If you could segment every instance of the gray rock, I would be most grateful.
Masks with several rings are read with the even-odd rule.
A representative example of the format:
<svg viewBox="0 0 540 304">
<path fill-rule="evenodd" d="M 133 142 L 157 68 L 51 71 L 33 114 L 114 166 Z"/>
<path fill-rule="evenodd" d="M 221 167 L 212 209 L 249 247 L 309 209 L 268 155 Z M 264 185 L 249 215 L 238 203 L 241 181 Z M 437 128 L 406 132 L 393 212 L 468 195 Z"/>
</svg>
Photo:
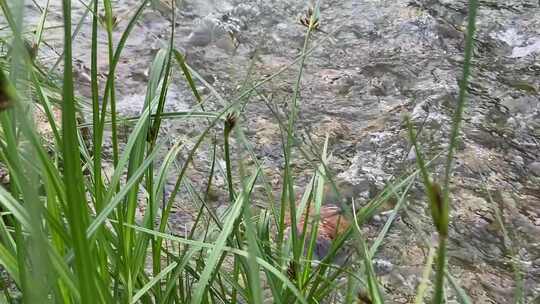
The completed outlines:
<svg viewBox="0 0 540 304">
<path fill-rule="evenodd" d="M 530 163 L 528 167 L 530 173 L 531 173 L 536 176 L 540 176 L 540 161 L 537 161 Z"/>
<path fill-rule="evenodd" d="M 512 160 L 513 163 L 518 166 L 523 166 L 524 164 L 524 162 L 523 157 L 519 156 L 520 155 L 515 155 Z"/>
<path fill-rule="evenodd" d="M 416 161 L 416 151 L 413 149 L 411 149 L 408 154 L 407 156 L 407 160 L 410 161 Z"/>
<path fill-rule="evenodd" d="M 375 272 L 379 275 L 383 275 L 387 274 L 393 270 L 394 266 L 390 261 L 383 259 L 374 259 L 373 261 L 373 265 L 375 269 Z"/>
<path fill-rule="evenodd" d="M 209 45 L 212 40 L 212 34 L 211 29 L 207 28 L 200 28 L 195 30 L 189 35 L 188 40 L 188 44 L 192 46 L 199 47 L 203 47 Z"/>
</svg>

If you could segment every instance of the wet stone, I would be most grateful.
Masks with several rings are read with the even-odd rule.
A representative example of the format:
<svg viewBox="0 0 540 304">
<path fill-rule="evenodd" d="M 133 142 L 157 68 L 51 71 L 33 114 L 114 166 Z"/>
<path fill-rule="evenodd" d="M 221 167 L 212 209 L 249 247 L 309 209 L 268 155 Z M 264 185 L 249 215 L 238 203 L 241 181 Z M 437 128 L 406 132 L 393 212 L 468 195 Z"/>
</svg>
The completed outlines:
<svg viewBox="0 0 540 304">
<path fill-rule="evenodd" d="M 536 176 L 540 176 L 540 162 L 536 161 L 537 162 L 533 162 L 528 165 L 528 168 L 531 173 Z"/>
</svg>

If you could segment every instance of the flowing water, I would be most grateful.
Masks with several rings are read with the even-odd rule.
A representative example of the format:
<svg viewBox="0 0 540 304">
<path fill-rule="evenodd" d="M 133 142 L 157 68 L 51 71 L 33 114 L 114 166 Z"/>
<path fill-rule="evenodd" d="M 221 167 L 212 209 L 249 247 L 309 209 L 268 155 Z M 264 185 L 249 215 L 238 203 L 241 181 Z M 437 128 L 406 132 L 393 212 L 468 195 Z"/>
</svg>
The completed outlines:
<svg viewBox="0 0 540 304">
<path fill-rule="evenodd" d="M 308 152 L 318 153 L 326 134 L 330 135 L 331 166 L 347 195 L 362 203 L 379 193 L 387 182 L 416 164 L 408 142 L 403 115 L 410 114 L 414 125 L 421 130 L 419 140 L 427 156 L 434 156 L 447 148 L 452 116 L 455 107 L 463 58 L 467 8 L 466 1 L 434 0 L 347 0 L 343 1 L 321 1 L 320 31 L 314 33 L 310 46 L 317 46 L 307 59 L 301 86 L 297 128 L 300 142 Z M 507 248 L 514 248 L 516 262 L 522 270 L 526 296 L 529 300 L 540 293 L 540 5 L 537 0 L 480 0 L 472 72 L 462 130 L 463 134 L 456 156 L 456 167 L 452 185 L 452 205 L 449 250 L 449 270 L 475 303 L 511 303 L 515 285 L 512 262 Z M 241 88 L 252 85 L 292 63 L 302 48 L 306 30 L 299 22 L 310 3 L 291 0 L 253 1 L 198 0 L 177 2 L 175 46 L 186 54 L 188 63 L 228 101 L 232 101 Z M 375 259 L 388 302 L 408 303 L 418 285 L 433 230 L 421 187 L 418 183 L 409 192 L 407 210 L 397 218 Z M 167 1 L 146 9 L 127 42 L 117 73 L 116 88 L 119 111 L 122 115 L 133 116 L 139 113 L 144 101 L 149 66 L 156 52 L 166 45 L 170 33 L 171 13 Z M 284 121 L 299 67 L 295 66 L 272 79 L 250 96 L 241 123 L 276 190 L 283 162 L 279 125 L 274 112 Z M 80 95 L 89 97 L 90 26 L 88 18 L 76 40 L 75 55 Z M 181 139 L 190 148 L 205 122 L 191 121 L 169 121 L 164 125 L 163 134 L 172 143 Z M 178 76 L 172 81 L 166 111 L 197 109 L 194 98 L 182 80 Z M 40 61 L 51 67 L 61 51 L 61 29 L 49 29 L 44 36 L 48 44 L 40 50 Z M 210 152 L 201 150 L 189 175 L 196 189 L 204 186 Z M 132 0 L 120 0 L 113 3 L 119 22 L 115 42 L 140 2 Z M 299 154 L 294 164 L 299 190 L 308 181 L 314 167 Z M 192 216 L 185 197 L 179 201 L 171 225 L 181 231 Z M 383 211 L 365 226 L 367 236 L 375 237 L 389 215 Z M 223 104 L 198 81 L 208 111 L 220 109 Z M 59 1 L 52 1 L 47 23 L 50 27 L 62 23 Z M 106 36 L 100 37 L 100 69 L 107 72 Z M 36 24 L 40 15 L 34 5 L 27 4 L 28 24 Z M 435 178 L 442 178 L 443 157 L 434 161 Z M 216 206 L 226 199 L 225 189 L 215 188 Z M 495 210 L 500 212 L 510 239 L 505 240 Z M 84 7 L 75 2 L 74 21 L 84 14 Z M 223 179 L 218 177 L 217 185 L 224 185 Z M 450 298 L 455 299 L 454 292 L 449 289 Z"/>
</svg>

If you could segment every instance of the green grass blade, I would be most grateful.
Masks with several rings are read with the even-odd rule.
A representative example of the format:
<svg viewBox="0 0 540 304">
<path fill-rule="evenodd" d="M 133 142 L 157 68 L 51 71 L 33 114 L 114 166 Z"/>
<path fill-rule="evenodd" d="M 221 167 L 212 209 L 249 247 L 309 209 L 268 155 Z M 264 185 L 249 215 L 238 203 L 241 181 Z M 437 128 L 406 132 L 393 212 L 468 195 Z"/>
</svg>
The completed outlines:
<svg viewBox="0 0 540 304">
<path fill-rule="evenodd" d="M 464 304 L 472 304 L 473 302 L 462 287 L 460 286 L 456 280 L 451 274 L 447 272 L 446 277 L 456 292 L 459 303 Z"/>
<path fill-rule="evenodd" d="M 38 51 L 41 43 L 43 34 L 44 26 L 48 12 L 50 0 L 47 0 L 45 7 L 42 12 L 38 25 L 35 31 L 34 46 L 36 54 L 36 56 Z"/>
<path fill-rule="evenodd" d="M 195 288 L 195 293 L 192 300 L 192 303 L 200 303 L 202 300 L 216 266 L 222 254 L 226 243 L 241 212 L 244 205 L 242 200 L 246 199 L 246 193 L 242 193 L 236 200 L 233 205 L 230 213 L 224 223 L 223 228 L 216 241 L 215 246 L 206 260 L 206 265 Z M 252 188 L 258 175 L 258 170 L 257 173 L 252 176 L 248 184 L 250 189 Z"/>
<path fill-rule="evenodd" d="M 117 127 L 117 123 L 116 119 L 117 115 L 116 110 L 115 76 L 114 52 L 113 37 L 113 15 L 111 1 L 109 0 L 103 0 L 105 15 L 105 26 L 107 37 L 108 56 L 109 64 L 109 69 L 107 85 L 109 95 L 110 110 L 112 131 L 111 140 L 112 138 L 113 160 L 113 164 L 116 165 L 118 161 L 119 149 L 118 144 Z"/>
<path fill-rule="evenodd" d="M 84 24 L 85 19 L 87 18 L 88 14 L 90 11 L 88 8 L 92 6 L 94 2 L 99 0 L 92 0 L 90 5 L 88 6 L 84 5 L 86 8 L 83 14 L 71 36 L 71 41 L 74 41 L 76 38 L 81 29 Z M 63 51 L 60 55 L 56 62 L 54 64 L 47 72 L 47 74 L 50 74 L 57 69 L 57 68 L 64 58 L 65 56 L 65 51 Z"/>
<path fill-rule="evenodd" d="M 476 29 L 476 17 L 478 4 L 478 0 L 469 0 L 468 11 L 468 20 L 467 31 L 465 37 L 465 52 L 464 56 L 462 76 L 459 82 L 459 94 L 455 112 L 454 114 L 446 163 L 443 191 L 443 199 L 448 202 L 449 196 L 449 187 L 452 171 L 454 151 L 457 147 L 458 143 L 459 130 L 461 125 L 463 111 L 465 107 L 466 95 L 467 90 L 472 58 L 474 49 L 474 37 Z"/>
<path fill-rule="evenodd" d="M 524 281 L 520 264 L 518 250 L 519 252 L 519 246 L 516 246 L 513 241 L 505 224 L 504 217 L 503 202 L 495 202 L 492 197 L 491 193 L 485 184 L 483 186 L 485 192 L 487 193 L 490 205 L 493 206 L 494 211 L 496 220 L 502 233 L 503 239 L 502 245 L 505 248 L 506 254 L 510 258 L 510 262 L 514 275 L 515 285 L 513 302 L 517 304 L 523 304 L 525 296 L 524 286 L 523 285 Z"/>
<path fill-rule="evenodd" d="M 76 111 L 73 80 L 72 65 L 71 20 L 71 4 L 69 0 L 63 0 L 63 14 L 65 22 L 64 25 L 64 48 L 65 52 L 64 67 L 63 92 L 64 100 L 62 116 L 64 175 L 64 181 L 66 189 L 66 195 L 69 202 L 68 220 L 74 245 L 76 272 L 78 276 L 81 293 L 81 303 L 91 303 L 93 301 L 97 286 L 95 283 L 95 263 L 90 249 L 90 245 L 86 237 L 86 230 L 88 223 L 88 211 L 87 202 L 84 194 L 83 179 L 79 154 L 77 134 Z"/>
<path fill-rule="evenodd" d="M 130 20 L 119 41 L 116 48 L 112 62 L 110 64 L 109 74 L 106 82 L 104 91 L 103 102 L 101 106 L 100 121 L 98 125 L 97 132 L 98 132 L 94 139 L 94 143 L 95 155 L 101 155 L 101 148 L 103 137 L 104 124 L 107 116 L 106 113 L 108 100 L 110 99 L 110 95 L 112 91 L 113 83 L 115 75 L 116 67 L 120 59 L 123 50 L 128 38 L 136 23 L 136 22 L 143 12 L 149 0 L 143 0 Z"/>
<path fill-rule="evenodd" d="M 51 260 L 52 267 L 55 271 L 55 275 L 58 275 L 58 280 L 62 282 L 67 288 L 71 293 L 72 296 L 79 302 L 81 301 L 81 297 L 79 289 L 77 287 L 77 282 L 73 274 L 68 267 L 65 262 L 56 252 L 52 247 L 49 251 L 50 260 Z"/>
<path fill-rule="evenodd" d="M 105 204 L 109 203 L 115 193 L 125 169 L 128 164 L 131 153 L 131 151 L 134 147 L 140 134 L 144 131 L 144 127 L 147 123 L 147 119 L 150 112 L 150 110 L 148 107 L 141 115 L 138 121 L 128 139 L 128 141 L 124 148 L 122 155 L 116 167 L 111 179 L 109 183 L 109 189 L 105 195 L 103 200 Z"/>
<path fill-rule="evenodd" d="M 368 248 L 361 234 L 361 229 L 357 218 L 355 215 L 354 220 L 354 224 L 356 231 L 357 235 L 356 239 L 359 243 L 358 245 L 360 253 L 358 254 L 362 255 L 367 278 L 369 295 L 372 302 L 377 304 L 384 303 L 382 295 L 379 286 L 378 280 L 377 280 L 372 262 L 372 257 Z M 353 203 L 353 215 L 357 214 L 354 209 L 354 200 Z"/>
<path fill-rule="evenodd" d="M 325 164 L 327 161 L 328 135 L 327 135 L 323 146 L 322 159 L 322 163 L 320 164 L 318 172 L 316 174 L 316 185 L 314 201 L 313 216 L 314 217 L 312 221 L 309 225 L 311 226 L 309 238 L 309 243 L 307 251 L 305 255 L 308 261 L 312 260 L 316 246 L 318 235 L 318 229 L 320 220 L 320 211 L 322 204 L 323 200 L 325 179 L 326 173 L 325 168 Z M 309 275 L 311 271 L 311 263 L 306 263 L 304 268 L 304 272 L 301 281 L 303 285 L 308 279 Z M 302 209 L 299 214 L 306 214 Z M 302 231 L 308 231 L 305 227 Z M 307 219 L 304 224 L 308 224 Z M 302 240 L 302 245 L 304 242 Z"/>
<path fill-rule="evenodd" d="M 0 243 L 0 264 L 7 272 L 14 281 L 17 286 L 20 286 L 21 283 L 20 280 L 19 270 L 17 266 L 18 264 L 16 257 L 11 254 L 7 248 L 3 246 L 4 245 Z"/>
<path fill-rule="evenodd" d="M 391 214 L 377 237 L 374 241 L 370 249 L 371 256 L 374 256 L 376 253 L 378 248 L 382 243 L 393 222 L 397 216 L 400 210 L 405 203 L 408 192 L 413 183 L 414 180 L 411 181 L 406 187 L 402 193 L 401 197 L 397 197 L 398 201 Z M 391 183 L 389 186 L 392 192 L 397 196 L 397 194 L 394 189 Z"/>
<path fill-rule="evenodd" d="M 91 58 L 91 81 L 92 103 L 92 116 L 93 138 L 92 138 L 94 149 L 93 161 L 94 177 L 94 192 L 95 206 L 98 213 L 103 205 L 103 183 L 101 175 L 101 148 L 97 146 L 102 146 L 99 142 L 99 134 L 102 134 L 102 130 L 100 130 L 100 108 L 98 78 L 98 22 L 99 16 L 95 12 L 92 17 Z M 97 12 L 99 8 L 99 1 L 94 0 L 93 11 Z"/>
<path fill-rule="evenodd" d="M 155 221 L 159 206 L 157 203 L 161 201 L 163 195 L 162 191 L 166 182 L 168 172 L 175 158 L 176 158 L 182 147 L 182 143 L 178 141 L 171 149 L 164 158 L 161 168 L 157 171 L 157 179 L 154 184 L 153 189 L 154 193 L 153 194 L 156 204 L 152 205 L 153 210 L 146 210 L 143 220 L 143 226 L 152 230 Z M 138 238 L 135 248 L 134 259 L 134 263 L 140 265 L 144 265 L 144 260 L 147 254 L 146 250 L 149 239 L 147 235 L 143 235 Z M 161 263 L 160 257 L 161 255 L 160 248 L 154 248 L 154 270 L 159 272 Z"/>
<path fill-rule="evenodd" d="M 156 104 L 161 103 L 164 96 L 158 95 L 160 83 L 166 88 L 166 80 L 162 81 L 162 77 L 167 79 L 168 75 L 163 75 L 166 68 L 168 55 L 166 50 L 161 49 L 156 55 L 151 66 L 150 75 L 143 110 L 149 109 L 151 112 Z M 149 149 L 149 154 L 156 154 L 156 150 L 152 151 L 149 142 L 152 141 L 153 133 L 150 129 L 150 122 L 148 114 L 142 122 L 141 130 L 138 134 L 133 147 L 130 152 L 127 175 L 127 178 L 139 184 L 139 180 L 133 180 L 133 174 L 140 171 L 139 169 L 144 160 L 146 150 Z M 131 254 L 134 250 L 133 247 L 136 241 L 136 237 L 130 229 L 122 233 L 123 239 L 124 259 L 127 266 L 124 270 L 125 275 L 128 279 L 127 287 L 128 298 L 131 294 L 133 289 L 132 285 L 142 266 L 136 264 L 135 256 Z M 138 203 L 139 187 L 132 187 L 126 197 L 125 207 L 121 208 L 123 220 L 129 224 L 135 223 L 135 216 Z M 148 163 L 148 168 L 152 168 L 152 163 Z M 152 208 L 152 202 L 150 201 L 150 208 Z M 111 101 L 113 96 L 111 94 Z"/>
<path fill-rule="evenodd" d="M 30 230 L 31 228 L 30 221 L 30 217 L 25 209 L 18 201 L 14 199 L 10 193 L 6 191 L 3 187 L 0 187 L 0 202 L 11 214 L 13 216 L 17 219 L 17 222 L 21 224 L 25 229 Z"/>
<path fill-rule="evenodd" d="M 132 304 L 134 304 L 143 296 L 155 285 L 159 283 L 163 278 L 177 266 L 177 263 L 174 262 L 170 264 L 165 268 L 157 275 L 153 278 L 140 289 L 133 297 L 131 301 Z"/>
<path fill-rule="evenodd" d="M 430 246 L 428 256 L 424 269 L 422 273 L 422 278 L 419 285 L 417 289 L 417 292 L 415 298 L 415 304 L 419 304 L 424 303 L 424 298 L 428 285 L 430 278 L 431 273 L 432 271 L 432 267 L 435 255 L 435 248 Z"/>
<path fill-rule="evenodd" d="M 184 57 L 180 52 L 175 49 L 173 52 L 174 56 L 180 67 L 188 84 L 198 103 L 201 104 L 202 102 L 202 98 L 198 92 L 198 91 L 192 78 L 190 70 L 186 64 L 185 61 Z"/>
<path fill-rule="evenodd" d="M 44 110 L 47 117 L 48 122 L 51 127 L 57 147 L 61 149 L 62 143 L 60 133 L 58 130 L 58 127 L 54 117 L 52 109 L 52 105 L 48 97 L 43 90 L 42 86 L 39 81 L 38 77 L 34 71 L 31 71 L 31 76 L 33 84 L 39 100 Z"/>
<path fill-rule="evenodd" d="M 135 186 L 139 183 L 139 179 L 144 175 L 145 171 L 152 163 L 158 155 L 158 150 L 154 150 L 143 162 L 134 173 L 133 173 L 131 177 L 118 193 L 117 193 L 96 217 L 94 221 L 88 226 L 87 235 L 89 238 L 93 236 L 99 227 L 104 223 L 107 218 L 112 212 L 125 198 L 132 189 Z"/>
<path fill-rule="evenodd" d="M 173 236 L 162 232 L 154 231 L 141 227 L 130 225 L 125 224 L 124 226 L 129 227 L 138 231 L 173 241 L 181 243 L 192 246 L 200 247 L 212 250 L 215 250 L 217 246 L 217 243 L 206 243 L 199 241 L 191 240 L 184 238 Z M 276 268 L 271 264 L 267 261 L 261 258 L 257 258 L 257 263 L 258 263 L 285 284 L 285 286 L 291 290 L 296 297 L 298 301 L 304 304 L 308 303 L 295 286 L 290 281 L 286 276 L 282 274 L 280 270 Z M 248 257 L 249 253 L 245 251 L 229 247 L 223 246 L 221 251 L 228 252 L 245 257 Z"/>
<path fill-rule="evenodd" d="M 8 24 L 12 31 L 14 31 L 17 27 L 14 19 L 11 13 L 11 11 L 8 5 L 7 4 L 6 0 L 0 0 L 0 6 L 2 9 L 4 17 L 5 17 Z"/>
</svg>

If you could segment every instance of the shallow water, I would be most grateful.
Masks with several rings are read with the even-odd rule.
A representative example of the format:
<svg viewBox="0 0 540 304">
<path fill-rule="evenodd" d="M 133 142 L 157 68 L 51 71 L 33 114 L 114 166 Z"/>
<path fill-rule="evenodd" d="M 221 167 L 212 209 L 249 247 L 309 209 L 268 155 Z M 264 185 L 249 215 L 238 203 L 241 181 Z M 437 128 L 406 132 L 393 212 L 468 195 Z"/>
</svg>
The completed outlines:
<svg viewBox="0 0 540 304">
<path fill-rule="evenodd" d="M 367 0 L 363 1 L 321 1 L 321 31 L 314 34 L 312 44 L 319 45 L 307 59 L 303 78 L 297 129 L 307 150 L 317 152 L 328 131 L 333 155 L 331 166 L 341 180 L 352 184 L 348 192 L 362 203 L 377 194 L 392 177 L 414 166 L 414 153 L 410 152 L 402 116 L 409 112 L 415 126 L 423 128 L 419 138 L 427 155 L 433 156 L 447 147 L 452 114 L 455 106 L 462 63 L 467 10 L 465 1 L 406 0 Z M 511 303 L 514 281 L 501 230 L 495 219 L 495 208 L 501 208 L 524 274 L 527 298 L 540 294 L 540 4 L 536 1 L 487 1 L 480 1 L 473 69 L 463 127 L 463 140 L 456 154 L 456 168 L 453 183 L 452 217 L 449 250 L 449 270 L 476 303 Z M 175 45 L 186 54 L 188 62 L 228 101 L 233 100 L 243 83 L 252 84 L 292 63 L 302 46 L 306 29 L 298 21 L 309 5 L 299 1 L 208 1 L 178 1 Z M 376 257 L 389 270 L 380 273 L 388 302 L 406 303 L 415 292 L 427 251 L 424 242 L 433 231 L 419 184 L 410 192 L 407 213 L 401 213 Z M 164 4 L 156 9 L 147 8 L 128 41 L 118 68 L 117 90 L 119 113 L 130 116 L 138 114 L 144 102 L 149 67 L 156 52 L 166 44 L 170 31 L 170 10 Z M 278 180 L 282 162 L 278 122 L 261 97 L 251 96 L 241 124 L 268 172 L 271 181 Z M 292 95 L 297 70 L 295 66 L 258 90 L 282 114 Z M 90 26 L 88 20 L 76 40 L 77 78 L 81 95 L 89 96 Z M 167 122 L 162 131 L 171 143 L 180 140 L 192 142 L 204 124 L 194 120 L 187 122 Z M 196 108 L 192 94 L 179 78 L 171 84 L 166 110 L 170 111 Z M 45 32 L 45 39 L 52 48 L 42 47 L 39 60 L 50 67 L 61 50 L 61 31 L 52 29 Z M 114 3 L 114 10 L 120 21 L 116 41 L 139 1 L 121 0 Z M 195 187 L 204 186 L 208 153 L 202 150 L 190 175 Z M 171 226 L 181 231 L 190 218 L 190 208 L 180 199 Z M 308 161 L 299 160 L 294 164 L 299 188 L 306 183 L 313 169 Z M 387 215 L 381 214 L 366 226 L 366 234 L 375 237 Z M 61 23 L 60 1 L 53 1 L 48 25 Z M 200 84 L 208 109 L 219 109 L 222 105 Z M 106 36 L 100 36 L 100 68 L 106 73 Z M 39 17 L 34 7 L 28 5 L 28 23 L 36 23 Z M 83 7 L 75 2 L 74 20 L 83 15 Z M 217 204 L 226 197 L 224 191 L 215 189 Z M 435 161 L 435 172 L 442 173 L 443 159 Z M 485 188 L 490 190 L 492 201 L 486 193 Z"/>
</svg>

